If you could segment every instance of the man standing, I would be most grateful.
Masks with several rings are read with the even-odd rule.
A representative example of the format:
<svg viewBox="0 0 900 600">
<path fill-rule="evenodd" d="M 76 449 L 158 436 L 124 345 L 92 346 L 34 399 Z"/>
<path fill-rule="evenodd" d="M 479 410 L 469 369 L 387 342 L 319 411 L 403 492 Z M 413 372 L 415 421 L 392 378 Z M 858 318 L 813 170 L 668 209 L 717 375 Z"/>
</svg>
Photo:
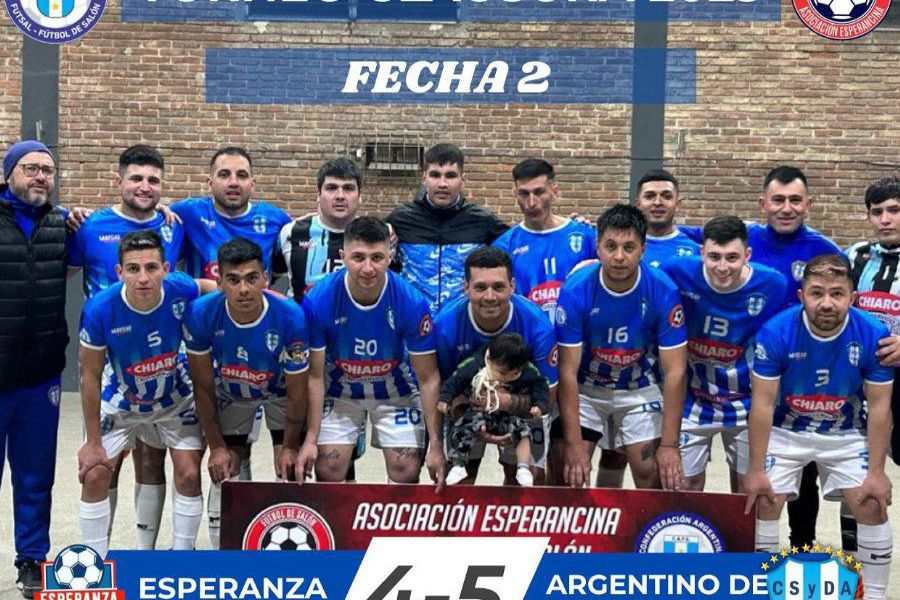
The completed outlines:
<svg viewBox="0 0 900 600">
<path fill-rule="evenodd" d="M 431 148 L 425 153 L 422 175 L 424 194 L 420 191 L 412 202 L 398 207 L 385 219 L 393 228 L 399 240 L 398 254 L 393 265 L 428 301 L 432 313 L 437 314 L 444 303 L 453 298 L 462 290 L 464 278 L 463 267 L 466 257 L 480 245 L 489 244 L 509 228 L 496 215 L 483 206 L 471 204 L 461 195 L 467 178 L 463 171 L 465 159 L 462 151 L 454 144 L 442 143 Z"/>
<path fill-rule="evenodd" d="M 862 565 L 866 600 L 885 599 L 888 582 L 893 536 L 887 517 L 887 506 L 891 501 L 891 484 L 884 470 L 890 435 L 890 405 L 893 371 L 877 363 L 878 342 L 889 334 L 886 327 L 875 318 L 851 306 L 853 295 L 849 261 L 841 254 L 814 257 L 805 266 L 800 297 L 802 306 L 786 310 L 767 323 L 757 336 L 753 369 L 752 405 L 749 423 L 749 469 L 746 476 L 747 512 L 757 503 L 756 547 L 760 552 L 777 552 L 780 514 L 786 498 L 797 494 L 803 467 L 815 461 L 821 474 L 825 499 L 845 499 L 858 523 L 858 560 Z"/>
<path fill-rule="evenodd" d="M 50 548 L 51 493 L 55 469 L 61 374 L 65 365 L 65 350 L 68 340 L 65 310 L 67 257 L 65 211 L 50 204 L 56 172 L 54 159 L 49 149 L 39 141 L 25 140 L 8 148 L 3 161 L 4 184 L 0 188 L 0 353 L 0 480 L 7 450 L 12 475 L 17 579 L 16 583 L 25 598 L 30 598 L 43 587 L 40 566 Z"/>
<path fill-rule="evenodd" d="M 635 206 L 643 212 L 648 224 L 644 259 L 650 266 L 657 267 L 665 261 L 678 256 L 694 256 L 699 254 L 699 245 L 702 241 L 701 228 L 675 225 L 675 220 L 682 201 L 679 192 L 679 183 L 673 174 L 665 170 L 660 169 L 647 172 L 638 182 Z"/>
</svg>

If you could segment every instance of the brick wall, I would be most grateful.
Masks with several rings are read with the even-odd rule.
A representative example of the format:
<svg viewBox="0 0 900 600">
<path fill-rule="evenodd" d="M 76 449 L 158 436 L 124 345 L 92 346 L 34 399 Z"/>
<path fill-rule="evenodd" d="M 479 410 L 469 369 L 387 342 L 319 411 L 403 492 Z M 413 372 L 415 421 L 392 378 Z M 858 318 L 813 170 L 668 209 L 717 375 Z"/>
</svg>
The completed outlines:
<svg viewBox="0 0 900 600">
<path fill-rule="evenodd" d="M 20 129 L 21 93 L 21 53 L 22 37 L 18 30 L 8 21 L 3 21 L 3 26 L 0 26 L 0 139 L 4 148 L 18 139 Z"/>
<path fill-rule="evenodd" d="M 316 168 L 323 159 L 350 152 L 370 141 L 430 144 L 448 139 L 462 146 L 468 154 L 469 195 L 512 221 L 516 217 L 509 172 L 519 158 L 536 154 L 556 163 L 563 192 L 560 210 L 596 214 L 611 203 L 627 199 L 631 109 L 625 105 L 540 105 L 528 104 L 320 106 L 206 104 L 203 55 L 208 48 L 287 48 L 341 46 L 558 47 L 631 47 L 631 24 L 563 24 L 469 23 L 452 25 L 304 23 L 232 24 L 121 24 L 117 2 L 110 2 L 101 23 L 85 39 L 62 48 L 60 83 L 61 200 L 68 205 L 102 206 L 114 200 L 114 163 L 121 149 L 138 141 L 159 146 L 168 161 L 165 197 L 172 199 L 204 193 L 208 159 L 216 147 L 226 144 L 246 145 L 254 155 L 258 196 L 277 201 L 295 216 L 313 209 Z M 784 5 L 781 23 L 669 24 L 669 48 L 697 48 L 697 104 L 666 107 L 665 160 L 683 182 L 686 221 L 698 224 L 718 213 L 729 212 L 753 218 L 764 172 L 777 163 L 793 163 L 807 170 L 816 202 L 810 222 L 843 244 L 868 235 L 859 204 L 864 188 L 872 179 L 897 171 L 900 106 L 900 32 L 881 30 L 855 42 L 837 43 L 818 38 L 799 23 L 788 3 Z M 18 35 L 8 23 L 2 27 L 0 131 L 7 140 L 18 130 Z M 417 185 L 416 177 L 367 172 L 365 211 L 385 214 L 396 202 L 408 199 Z"/>
</svg>

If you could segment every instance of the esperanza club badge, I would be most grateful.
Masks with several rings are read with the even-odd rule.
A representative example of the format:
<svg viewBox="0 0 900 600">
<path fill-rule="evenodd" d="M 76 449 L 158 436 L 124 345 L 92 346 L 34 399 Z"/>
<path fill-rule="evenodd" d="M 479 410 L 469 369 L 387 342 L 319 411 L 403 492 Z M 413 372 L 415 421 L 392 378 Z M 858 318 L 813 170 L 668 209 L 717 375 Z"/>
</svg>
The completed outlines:
<svg viewBox="0 0 900 600">
<path fill-rule="evenodd" d="M 801 21 L 816 34 L 831 40 L 850 40 L 866 35 L 878 26 L 887 14 L 892 0 L 792 0 L 793 7 Z"/>
<path fill-rule="evenodd" d="M 246 550 L 335 550 L 334 536 L 330 526 L 319 513 L 308 507 L 301 504 L 288 502 L 270 506 L 255 516 L 245 531 L 242 546 Z"/>
<path fill-rule="evenodd" d="M 22 33 L 34 40 L 44 43 L 59 44 L 75 41 L 85 35 L 99 22 L 106 5 L 106 0 L 4 0 L 11 20 Z"/>
</svg>

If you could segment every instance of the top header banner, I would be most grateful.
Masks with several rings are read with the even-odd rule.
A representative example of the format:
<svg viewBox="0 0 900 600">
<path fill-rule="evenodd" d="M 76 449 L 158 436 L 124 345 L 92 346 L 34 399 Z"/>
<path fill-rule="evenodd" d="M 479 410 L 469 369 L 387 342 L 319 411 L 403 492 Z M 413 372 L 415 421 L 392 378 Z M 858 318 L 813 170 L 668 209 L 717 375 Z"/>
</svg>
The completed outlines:
<svg viewBox="0 0 900 600">
<path fill-rule="evenodd" d="M 122 21 L 147 22 L 308 21 L 457 23 L 461 22 L 562 22 L 681 21 L 779 21 L 781 17 L 781 0 L 122 0 Z"/>
</svg>

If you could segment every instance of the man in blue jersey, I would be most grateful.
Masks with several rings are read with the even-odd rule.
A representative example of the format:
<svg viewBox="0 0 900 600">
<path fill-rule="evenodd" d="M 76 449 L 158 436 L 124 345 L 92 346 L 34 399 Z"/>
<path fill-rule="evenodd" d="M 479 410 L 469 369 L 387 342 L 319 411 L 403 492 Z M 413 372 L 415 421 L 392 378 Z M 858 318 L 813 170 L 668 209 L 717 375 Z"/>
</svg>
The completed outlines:
<svg viewBox="0 0 900 600">
<path fill-rule="evenodd" d="M 118 246 L 123 236 L 132 231 L 152 230 L 159 234 L 162 240 L 166 263 L 177 264 L 181 254 L 184 237 L 183 226 L 178 222 L 168 223 L 166 217 L 157 210 L 163 186 L 164 160 L 157 150 L 145 145 L 133 145 L 119 155 L 116 183 L 120 193 L 119 204 L 91 213 L 71 237 L 69 246 L 70 268 L 82 268 L 85 298 L 89 298 L 118 281 Z M 137 549 L 148 550 L 155 547 L 166 494 L 166 485 L 164 465 L 165 447 L 152 428 L 148 428 L 138 439 L 134 447 Z M 110 524 L 115 519 L 118 476 L 126 453 L 122 453 L 114 473 L 109 494 L 111 509 Z"/>
<path fill-rule="evenodd" d="M 540 307 L 521 296 L 512 293 L 516 285 L 510 255 L 497 248 L 485 246 L 476 250 L 467 257 L 464 267 L 465 279 L 464 296 L 448 303 L 435 319 L 435 333 L 439 368 L 442 381 L 449 379 L 459 364 L 476 353 L 480 348 L 502 333 L 518 333 L 525 339 L 530 351 L 530 359 L 546 379 L 550 389 L 550 406 L 555 405 L 556 385 L 558 380 L 557 357 L 553 327 Z M 544 483 L 546 459 L 546 437 L 542 419 L 532 421 L 531 447 L 533 472 L 537 484 Z M 516 459 L 513 447 L 502 445 L 500 459 L 504 467 L 505 485 L 516 485 Z M 502 410 L 515 413 L 527 413 L 530 407 L 529 399 L 516 397 L 501 391 Z M 469 452 L 468 478 L 461 483 L 474 483 L 484 451 L 484 443 L 479 443 Z M 491 441 L 506 442 L 506 437 Z"/>
<path fill-rule="evenodd" d="M 757 336 L 753 369 L 752 406 L 749 422 L 749 469 L 746 476 L 747 512 L 757 504 L 756 547 L 760 552 L 777 552 L 780 514 L 786 498 L 797 495 L 803 468 L 810 462 L 817 463 L 826 499 L 845 499 L 858 523 L 858 560 L 862 565 L 866 600 L 886 598 L 893 538 L 886 510 L 891 501 L 891 484 L 884 470 L 890 435 L 890 403 L 893 378 L 892 370 L 879 364 L 876 354 L 879 340 L 887 336 L 887 328 L 875 318 L 851 306 L 853 295 L 849 261 L 841 254 L 817 256 L 806 263 L 800 295 L 802 306 L 786 310 L 766 324 Z"/>
<path fill-rule="evenodd" d="M 220 293 L 211 294 L 191 303 L 184 318 L 184 336 L 194 388 L 196 409 L 209 447 L 208 469 L 213 483 L 209 503 L 211 541 L 214 549 L 219 548 L 218 519 L 220 514 L 221 482 L 238 475 L 241 461 L 248 458 L 247 438 L 252 430 L 258 406 L 266 405 L 266 419 L 275 447 L 276 473 L 283 478 L 291 478 L 306 410 L 308 337 L 304 312 L 293 300 L 265 292 L 268 278 L 262 263 L 262 250 L 257 244 L 243 238 L 235 238 L 220 246 L 217 257 Z"/>
<path fill-rule="evenodd" d="M 528 158 L 517 164 L 512 173 L 517 204 L 523 216 L 523 221 L 509 230 L 494 241 L 493 246 L 505 251 L 512 259 L 516 292 L 539 305 L 553 322 L 560 287 L 565 278 L 575 265 L 585 260 L 595 258 L 596 232 L 592 226 L 554 214 L 553 205 L 560 192 L 553 166 L 543 159 Z"/>
<path fill-rule="evenodd" d="M 829 239 L 804 223 L 813 200 L 809 193 L 806 176 L 800 169 L 790 166 L 779 166 L 769 171 L 764 180 L 763 193 L 757 201 L 766 218 L 766 225 L 754 224 L 748 227 L 748 244 L 752 251 L 752 261 L 774 269 L 786 276 L 789 286 L 788 300 L 795 304 L 805 263 L 815 256 L 823 254 L 840 253 L 840 249 Z M 796 547 L 815 541 L 815 525 L 819 504 L 818 489 L 816 483 L 816 465 L 812 462 L 804 472 L 799 497 L 788 504 L 791 543 Z"/>
<path fill-rule="evenodd" d="M 86 440 L 78 453 L 79 479 L 83 485 L 79 511 L 84 543 L 106 555 L 110 514 L 108 492 L 116 457 L 133 443 L 143 430 L 155 426 L 162 440 L 171 451 L 175 478 L 175 492 L 173 508 L 173 549 L 193 549 L 202 512 L 199 472 L 202 444 L 202 433 L 194 411 L 191 384 L 184 355 L 180 353 L 182 320 L 187 304 L 199 296 L 198 282 L 181 273 L 170 274 L 159 235 L 151 230 L 128 233 L 120 243 L 118 272 L 122 281 L 93 296 L 84 306 L 80 332 L 81 346 L 82 400 Z"/>
<path fill-rule="evenodd" d="M 746 436 L 746 423 L 750 405 L 750 376 L 748 352 L 752 358 L 752 340 L 759 329 L 785 306 L 787 283 L 783 275 L 762 265 L 750 265 L 746 225 L 737 217 L 725 216 L 711 219 L 703 229 L 702 257 L 675 258 L 659 266 L 674 282 L 681 294 L 688 331 L 688 383 L 681 428 L 681 450 L 687 490 L 703 490 L 713 439 L 721 433 L 731 476 L 731 491 L 741 490 L 738 474 L 746 472 L 746 466 L 737 463 L 737 439 Z"/>
<path fill-rule="evenodd" d="M 297 480 L 314 466 L 319 481 L 344 481 L 360 431 L 368 415 L 373 425 L 372 446 L 383 449 L 388 481 L 400 483 L 417 483 L 426 433 L 430 437 L 425 463 L 439 487 L 443 487 L 445 462 L 440 415 L 437 410 L 440 379 L 437 370 L 432 322 L 425 299 L 397 274 L 388 271 L 391 255 L 387 224 L 373 217 L 358 217 L 344 229 L 343 270 L 328 275 L 306 294 L 303 305 L 310 331 L 309 407 L 306 438 L 298 458 Z"/>
<path fill-rule="evenodd" d="M 219 246 L 234 237 L 243 237 L 257 243 L 263 249 L 264 265 L 267 271 L 271 273 L 273 251 L 276 247 L 279 233 L 283 226 L 291 220 L 284 211 L 268 202 L 251 199 L 255 184 L 252 171 L 252 162 L 249 153 L 242 147 L 226 147 L 218 150 L 210 160 L 210 173 L 206 179 L 210 196 L 182 200 L 172 205 L 171 209 L 184 223 L 186 244 L 185 253 L 186 270 L 191 276 L 212 279 L 217 277 L 216 257 Z"/>
<path fill-rule="evenodd" d="M 556 329 L 559 351 L 559 399 L 560 419 L 553 423 L 550 470 L 557 483 L 578 487 L 589 484 L 590 458 L 602 434 L 612 437 L 613 447 L 624 449 L 636 486 L 643 488 L 679 489 L 684 483 L 679 446 L 681 418 L 686 384 L 686 328 L 678 291 L 669 278 L 656 269 L 641 267 L 647 225 L 643 214 L 634 206 L 616 205 L 598 218 L 598 254 L 601 263 L 578 269 L 563 285 L 557 310 Z"/>
<path fill-rule="evenodd" d="M 638 182 L 635 206 L 642 211 L 647 221 L 648 228 L 643 259 L 651 266 L 656 267 L 673 257 L 690 256 L 699 255 L 699 245 L 702 240 L 700 228 L 674 224 L 682 201 L 679 191 L 679 182 L 673 174 L 665 170 L 659 169 L 647 172 Z"/>
</svg>

